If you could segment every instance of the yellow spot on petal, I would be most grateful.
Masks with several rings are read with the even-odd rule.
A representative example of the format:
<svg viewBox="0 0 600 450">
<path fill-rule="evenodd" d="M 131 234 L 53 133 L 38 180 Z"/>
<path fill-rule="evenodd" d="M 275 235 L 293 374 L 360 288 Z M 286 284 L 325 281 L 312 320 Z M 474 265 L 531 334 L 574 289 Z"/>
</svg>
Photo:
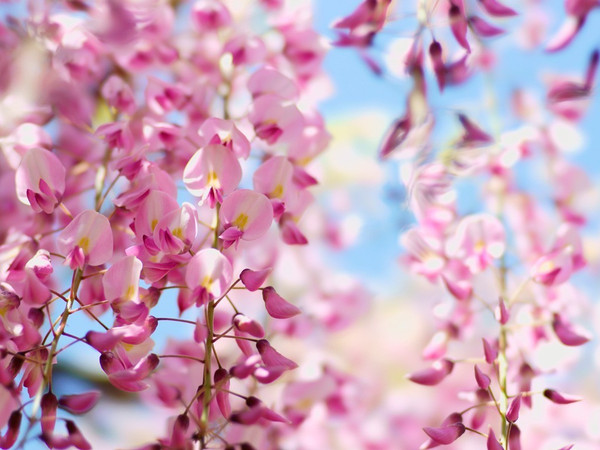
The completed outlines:
<svg viewBox="0 0 600 450">
<path fill-rule="evenodd" d="M 270 197 L 275 198 L 281 198 L 281 197 L 283 194 L 283 187 L 281 184 L 277 184 L 273 190 L 270 194 Z"/>
<path fill-rule="evenodd" d="M 201 284 L 201 286 L 208 290 L 210 290 L 211 286 L 214 281 L 209 275 L 205 276 Z"/>
<path fill-rule="evenodd" d="M 231 223 L 235 226 L 241 231 L 245 231 L 244 230 L 248 222 L 249 217 L 246 214 L 242 213 Z"/>
<path fill-rule="evenodd" d="M 548 273 L 555 269 L 556 266 L 552 260 L 547 260 L 539 266 L 538 272 L 543 273 Z"/>
<path fill-rule="evenodd" d="M 479 240 L 475 245 L 474 248 L 475 252 L 480 253 L 485 249 L 486 245 L 484 241 L 483 240 Z"/>
<path fill-rule="evenodd" d="M 129 300 L 132 300 L 135 293 L 135 286 L 133 285 L 129 285 L 127 288 L 125 295 L 125 298 Z"/>
<path fill-rule="evenodd" d="M 178 227 L 173 230 L 172 231 L 173 236 L 174 236 L 180 239 L 183 239 L 183 234 L 182 229 Z"/>
<path fill-rule="evenodd" d="M 151 223 L 151 229 L 153 232 L 155 228 L 158 223 L 158 219 L 153 219 Z"/>
<path fill-rule="evenodd" d="M 82 249 L 84 253 L 88 253 L 90 242 L 88 237 L 83 237 L 79 240 L 78 245 L 81 249 Z"/>
<path fill-rule="evenodd" d="M 216 173 L 217 172 L 215 172 L 211 170 L 207 175 L 207 185 L 212 187 L 219 188 L 221 187 L 220 182 Z"/>
<path fill-rule="evenodd" d="M 125 351 L 127 352 L 131 351 L 134 347 L 134 345 L 132 344 L 123 343 L 121 344 Z"/>
</svg>

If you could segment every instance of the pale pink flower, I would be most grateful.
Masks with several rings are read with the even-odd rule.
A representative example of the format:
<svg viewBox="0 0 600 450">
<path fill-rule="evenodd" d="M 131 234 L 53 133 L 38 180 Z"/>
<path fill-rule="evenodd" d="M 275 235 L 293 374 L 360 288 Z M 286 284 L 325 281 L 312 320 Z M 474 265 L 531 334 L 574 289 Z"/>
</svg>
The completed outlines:
<svg viewBox="0 0 600 450">
<path fill-rule="evenodd" d="M 459 224 L 454 234 L 446 243 L 446 252 L 449 257 L 461 260 L 468 266 L 472 273 L 477 273 L 486 269 L 493 261 L 498 259 L 503 255 L 506 245 L 506 240 L 504 227 L 498 219 L 488 214 L 475 214 L 463 218 Z"/>
<path fill-rule="evenodd" d="M 248 89 L 254 98 L 268 94 L 276 95 L 286 100 L 293 100 L 297 98 L 298 94 L 298 88 L 295 82 L 283 74 L 278 70 L 272 67 L 263 67 L 253 73 L 248 80 L 247 85 Z"/>
<path fill-rule="evenodd" d="M 223 2 L 219 0 L 197 0 L 192 7 L 191 15 L 194 25 L 202 32 L 211 31 L 228 26 L 232 23 L 232 19 L 231 14 Z"/>
<path fill-rule="evenodd" d="M 58 248 L 66 257 L 65 261 L 72 269 L 81 268 L 86 264 L 94 266 L 100 265 L 109 261 L 113 254 L 113 236 L 111 227 L 107 218 L 103 215 L 93 210 L 85 210 L 76 216 L 58 236 Z"/>
<path fill-rule="evenodd" d="M 153 232 L 153 242 L 157 249 L 167 254 L 180 254 L 186 252 L 191 246 L 196 238 L 198 227 L 198 221 L 197 212 L 195 208 L 192 204 L 185 202 L 181 207 L 168 213 L 160 219 Z M 152 245 L 146 238 L 145 244 L 148 250 Z"/>
<path fill-rule="evenodd" d="M 220 236 L 223 242 L 225 248 L 237 243 L 240 239 L 249 240 L 255 240 L 262 236 L 269 228 L 273 219 L 273 212 L 271 204 L 268 198 L 264 195 L 251 190 L 242 189 L 235 191 L 224 199 L 219 214 L 220 221 L 224 230 Z"/>
<path fill-rule="evenodd" d="M 183 176 L 183 180 L 186 187 L 191 194 L 200 198 L 200 203 L 207 201 L 211 208 L 215 207 L 216 203 L 223 203 L 223 197 L 229 195 L 238 185 L 242 176 L 242 169 L 233 151 L 223 145 L 217 144 L 212 144 L 204 147 L 197 151 L 188 162 L 184 170 Z"/>
<path fill-rule="evenodd" d="M 212 144 L 220 144 L 230 149 L 234 153 L 237 158 L 247 159 L 250 153 L 250 143 L 244 133 L 237 127 L 233 121 L 212 117 L 204 121 L 198 131 L 200 148 Z"/>
<path fill-rule="evenodd" d="M 140 276 L 142 268 L 142 262 L 132 255 L 124 257 L 111 266 L 103 276 L 102 281 L 103 289 L 106 300 L 110 302 L 124 302 L 131 301 L 138 302 Z"/>
<path fill-rule="evenodd" d="M 192 290 L 192 295 L 197 305 L 201 305 L 205 303 L 221 296 L 231 284 L 233 273 L 232 265 L 224 255 L 216 249 L 209 248 L 201 250 L 189 260 L 185 274 L 185 281 L 188 288 Z"/>
<path fill-rule="evenodd" d="M 25 154 L 15 174 L 16 191 L 18 199 L 23 203 L 31 206 L 35 212 L 44 212 L 48 214 L 52 213 L 57 205 L 61 202 L 63 194 L 65 190 L 65 182 L 66 170 L 56 155 L 49 151 L 41 148 L 34 147 L 29 149 Z"/>
<path fill-rule="evenodd" d="M 271 145 L 281 142 L 289 143 L 301 133 L 304 122 L 303 116 L 295 105 L 283 103 L 281 98 L 272 94 L 257 97 L 252 105 L 252 109 L 248 117 L 254 128 L 256 134 L 258 138 Z"/>
</svg>

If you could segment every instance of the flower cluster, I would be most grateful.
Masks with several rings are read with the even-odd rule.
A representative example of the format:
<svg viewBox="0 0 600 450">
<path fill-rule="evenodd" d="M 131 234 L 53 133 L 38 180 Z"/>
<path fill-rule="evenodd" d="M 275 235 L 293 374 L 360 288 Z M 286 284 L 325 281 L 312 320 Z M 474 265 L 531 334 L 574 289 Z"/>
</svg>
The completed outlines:
<svg viewBox="0 0 600 450">
<path fill-rule="evenodd" d="M 227 426 L 291 422 L 258 398 L 256 383 L 269 384 L 298 365 L 274 349 L 264 327 L 268 319 L 279 322 L 302 312 L 268 284 L 280 244 L 305 245 L 308 241 L 299 221 L 313 198 L 309 188 L 318 182 L 305 168 L 327 145 L 330 137 L 316 108 L 325 47 L 322 39 L 311 27 L 309 11 L 266 0 L 251 2 L 199 0 L 193 2 L 143 1 L 64 2 L 31 2 L 26 17 L 9 16 L 0 26 L 2 76 L 0 82 L 2 108 L 0 198 L 0 427 L 6 427 L 0 446 L 25 445 L 38 436 L 49 448 L 92 448 L 71 416 L 88 412 L 100 398 L 99 391 L 60 394 L 53 384 L 53 370 L 67 348 L 85 346 L 97 352 L 101 369 L 115 389 L 134 393 L 152 387 L 150 397 L 171 410 L 173 415 L 165 435 L 153 445 L 162 448 L 204 448 L 221 444 L 230 448 L 252 448 L 248 441 L 227 441 Z M 162 353 L 155 353 L 153 335 L 169 320 L 187 328 L 188 340 L 170 341 Z M 240 306 L 238 294 L 260 292 L 243 298 L 251 303 L 259 299 L 261 307 Z M 159 317 L 152 309 L 167 304 L 175 316 Z M 29 425 L 20 425 L 24 414 Z"/>
<path fill-rule="evenodd" d="M 418 27 L 404 56 L 404 64 L 413 86 L 407 97 L 405 113 L 391 125 L 380 146 L 380 157 L 396 161 L 407 193 L 407 204 L 417 222 L 401 236 L 404 268 L 436 285 L 444 299 L 436 310 L 437 331 L 422 353 L 430 366 L 407 376 L 412 382 L 427 386 L 439 385 L 461 366 L 470 366 L 471 392 L 461 394 L 470 404 L 433 427 L 424 427 L 428 439 L 421 449 L 451 444 L 465 434 L 480 435 L 488 450 L 521 448 L 521 434 L 527 443 L 527 428 L 520 429 L 522 409 L 542 397 L 561 406 L 581 399 L 557 392 L 551 385 L 535 391 L 531 385 L 544 383 L 545 370 L 535 364 L 537 349 L 554 340 L 566 346 L 579 346 L 588 342 L 592 336 L 576 323 L 575 316 L 586 310 L 586 304 L 572 283 L 573 275 L 586 266 L 583 235 L 591 183 L 585 172 L 569 161 L 564 151 L 565 137 L 553 127 L 573 128 L 582 119 L 593 88 L 598 62 L 598 50 L 591 54 L 587 69 L 579 81 L 560 77 L 551 80 L 546 92 L 546 104 L 533 103 L 527 92 L 516 89 L 510 102 L 518 127 L 505 130 L 497 126 L 500 112 L 497 102 L 475 121 L 462 111 L 455 115 L 460 132 L 443 151 L 437 151 L 433 135 L 434 125 L 444 114 L 430 104 L 427 72 L 431 71 L 440 92 L 452 85 L 465 84 L 476 68 L 490 79 L 495 58 L 484 40 L 503 34 L 504 30 L 480 17 L 510 18 L 518 12 L 496 1 L 465 2 L 452 0 L 439 2 L 418 2 Z M 547 45 L 549 51 L 558 51 L 571 41 L 597 2 L 566 2 L 569 27 Z M 547 192 L 541 192 L 522 176 L 536 166 L 545 167 L 547 180 L 552 180 Z M 357 22 L 360 15 L 363 28 L 374 21 L 365 11 L 377 2 L 365 2 L 350 16 L 338 23 Z M 458 46 L 463 56 L 448 63 L 442 44 L 449 48 Z M 449 30 L 440 29 L 434 19 L 446 17 Z M 481 125 L 488 119 L 493 132 Z M 479 340 L 478 350 L 467 343 Z"/>
</svg>

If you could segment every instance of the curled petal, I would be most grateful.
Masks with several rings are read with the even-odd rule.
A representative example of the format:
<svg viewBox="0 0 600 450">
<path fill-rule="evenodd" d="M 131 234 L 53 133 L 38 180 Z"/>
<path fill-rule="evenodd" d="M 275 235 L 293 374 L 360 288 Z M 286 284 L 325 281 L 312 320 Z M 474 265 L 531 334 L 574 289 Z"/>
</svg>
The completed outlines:
<svg viewBox="0 0 600 450">
<path fill-rule="evenodd" d="M 544 389 L 543 395 L 551 401 L 557 404 L 568 404 L 578 402 L 582 400 L 582 398 L 565 394 L 561 394 L 560 392 L 550 389 Z"/>
<path fill-rule="evenodd" d="M 429 427 L 425 427 L 423 430 L 435 443 L 443 445 L 447 445 L 457 440 L 465 432 L 465 428 L 464 424 L 460 423 L 456 423 L 438 428 Z"/>
<path fill-rule="evenodd" d="M 494 37 L 503 34 L 505 31 L 502 29 L 491 24 L 477 16 L 473 16 L 468 19 L 469 23 L 476 34 L 480 36 L 485 38 L 490 37 Z"/>
<path fill-rule="evenodd" d="M 97 402 L 100 396 L 100 391 L 92 391 L 86 393 L 70 395 L 64 395 L 59 398 L 58 405 L 63 409 L 73 414 L 82 414 L 91 410 Z"/>
<path fill-rule="evenodd" d="M 245 287 L 250 291 L 255 291 L 259 289 L 264 283 L 272 271 L 272 268 L 266 268 L 266 269 L 255 271 L 249 269 L 245 269 L 240 273 L 240 278 Z"/>
<path fill-rule="evenodd" d="M 564 345 L 571 346 L 578 346 L 587 343 L 592 337 L 584 330 L 569 323 L 556 312 L 553 316 L 552 326 L 555 333 L 558 338 Z"/>
<path fill-rule="evenodd" d="M 409 375 L 408 379 L 418 384 L 430 386 L 438 384 L 451 373 L 454 367 L 454 363 L 447 359 L 442 359 L 442 360 L 435 362 L 432 367 Z"/>
<path fill-rule="evenodd" d="M 298 366 L 295 362 L 285 357 L 275 350 L 270 344 L 267 340 L 263 339 L 257 342 L 256 346 L 262 359 L 266 366 L 284 367 L 291 370 L 297 368 Z"/>
<path fill-rule="evenodd" d="M 281 297 L 275 290 L 273 287 L 268 287 L 263 289 L 262 294 L 266 309 L 271 317 L 279 319 L 285 319 L 290 318 L 301 313 L 301 310 Z"/>
</svg>

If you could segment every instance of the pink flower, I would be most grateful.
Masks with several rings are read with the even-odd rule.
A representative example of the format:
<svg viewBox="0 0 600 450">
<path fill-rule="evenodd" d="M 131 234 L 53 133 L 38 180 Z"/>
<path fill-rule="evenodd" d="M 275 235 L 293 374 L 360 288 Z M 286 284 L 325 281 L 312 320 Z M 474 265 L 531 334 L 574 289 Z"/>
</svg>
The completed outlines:
<svg viewBox="0 0 600 450">
<path fill-rule="evenodd" d="M 81 268 L 86 264 L 94 266 L 100 265 L 109 261 L 113 254 L 113 236 L 111 227 L 107 218 L 103 215 L 93 210 L 85 210 L 76 216 L 58 236 L 58 249 L 66 256 L 65 263 L 73 269 L 77 268 Z"/>
<path fill-rule="evenodd" d="M 447 445 L 457 440 L 465 431 L 465 427 L 462 421 L 461 415 L 457 413 L 454 413 L 444 420 L 441 427 L 436 428 L 430 427 L 426 427 L 422 430 L 430 437 L 434 444 L 441 445 Z M 427 445 L 420 448 L 431 448 L 436 445 Z"/>
<path fill-rule="evenodd" d="M 61 200 L 65 189 L 65 182 L 66 170 L 56 155 L 49 151 L 44 149 L 34 147 L 29 149 L 25 154 L 15 174 L 16 191 L 18 199 L 23 203 L 31 206 L 34 211 L 38 213 L 43 211 L 48 214 L 52 213 Z"/>
<path fill-rule="evenodd" d="M 248 269 L 244 269 L 240 274 L 240 279 L 246 288 L 250 291 L 255 291 L 259 289 L 264 283 L 272 271 L 272 268 L 266 268 L 266 269 L 255 271 Z"/>
<path fill-rule="evenodd" d="M 111 75 L 102 86 L 101 91 L 102 96 L 106 99 L 107 103 L 114 108 L 126 114 L 131 115 L 135 112 L 136 107 L 134 95 L 131 88 L 123 79 L 116 75 Z"/>
<path fill-rule="evenodd" d="M 577 326 L 574 326 L 558 313 L 554 313 L 553 316 L 552 327 L 557 337 L 564 345 L 571 346 L 578 346 L 586 343 L 592 338 L 587 331 Z"/>
<path fill-rule="evenodd" d="M 273 156 L 264 162 L 255 172 L 253 176 L 253 184 L 256 191 L 262 193 L 271 199 L 274 213 L 276 218 L 280 217 L 284 212 L 286 198 L 292 183 L 292 179 L 294 168 L 287 158 L 280 156 Z"/>
<path fill-rule="evenodd" d="M 211 144 L 220 144 L 230 149 L 234 153 L 237 158 L 242 158 L 247 159 L 250 153 L 250 143 L 244 133 L 240 131 L 233 121 L 221 119 L 215 117 L 211 117 L 204 121 L 198 132 L 201 147 Z"/>
<path fill-rule="evenodd" d="M 272 67 L 262 67 L 253 73 L 248 80 L 247 85 L 248 89 L 254 98 L 264 95 L 271 94 L 280 97 L 285 100 L 293 100 L 297 98 L 298 94 L 298 88 L 292 79 L 288 78 L 278 70 Z"/>
<path fill-rule="evenodd" d="M 224 230 L 220 236 L 223 242 L 225 248 L 238 243 L 240 239 L 249 240 L 255 240 L 262 236 L 269 228 L 273 219 L 273 210 L 270 202 L 266 196 L 251 190 L 244 189 L 240 189 L 227 196 L 224 200 L 219 213 L 219 218 Z"/>
<path fill-rule="evenodd" d="M 501 222 L 493 216 L 486 214 L 476 214 L 464 218 L 460 223 L 453 237 L 449 239 L 446 245 L 446 251 L 448 256 L 461 260 L 468 266 L 472 273 L 477 273 L 482 271 L 486 268 L 496 259 L 500 258 L 505 251 L 506 243 L 505 233 L 504 228 Z"/>
<path fill-rule="evenodd" d="M 493 16 L 500 17 L 506 17 L 513 16 L 517 15 L 516 11 L 508 7 L 496 0 L 480 0 L 479 4 L 484 8 L 487 13 Z"/>
<path fill-rule="evenodd" d="M 103 370 L 108 376 L 109 381 L 116 387 L 127 392 L 137 392 L 145 389 L 149 386 L 143 380 L 148 377 L 153 370 L 159 365 L 159 359 L 157 355 L 151 354 L 141 360 L 135 365 L 125 363 L 111 352 L 105 352 L 100 357 L 100 364 Z"/>
<path fill-rule="evenodd" d="M 185 281 L 188 288 L 192 290 L 192 295 L 198 306 L 221 296 L 232 282 L 233 270 L 230 262 L 222 253 L 215 249 L 207 248 L 200 251 L 189 260 L 185 274 Z"/>
<path fill-rule="evenodd" d="M 231 25 L 232 19 L 231 14 L 223 2 L 219 0 L 197 0 L 192 7 L 191 15 L 193 22 L 200 32 L 210 31 Z"/>
<path fill-rule="evenodd" d="M 201 205 L 207 200 L 211 208 L 214 208 L 216 203 L 223 203 L 223 197 L 230 194 L 238 185 L 242 176 L 242 169 L 233 151 L 223 145 L 217 144 L 211 144 L 197 151 L 188 162 L 184 170 L 183 176 L 183 180 L 186 187 L 191 194 L 200 198 Z"/>
<path fill-rule="evenodd" d="M 505 31 L 502 29 L 493 25 L 477 16 L 472 16 L 468 18 L 468 22 L 474 32 L 479 36 L 485 38 L 494 37 L 503 34 Z"/>
<path fill-rule="evenodd" d="M 288 143 L 292 141 L 301 133 L 304 122 L 303 116 L 295 105 L 284 103 L 280 97 L 272 94 L 259 96 L 254 102 L 252 106 L 252 110 L 248 117 L 254 127 L 257 137 L 271 145 L 281 142 Z"/>
<path fill-rule="evenodd" d="M 160 219 L 153 232 L 153 242 L 158 249 L 166 254 L 180 254 L 188 251 L 195 240 L 197 235 L 198 223 L 197 213 L 195 207 L 191 204 L 186 202 L 179 208 L 168 213 Z M 146 240 L 146 248 L 149 249 L 153 245 Z"/>
<path fill-rule="evenodd" d="M 102 283 L 105 297 L 108 302 L 116 302 L 139 301 L 138 293 L 139 289 L 140 276 L 142 268 L 142 262 L 132 255 L 124 257 L 110 267 L 103 276 Z"/>
</svg>

